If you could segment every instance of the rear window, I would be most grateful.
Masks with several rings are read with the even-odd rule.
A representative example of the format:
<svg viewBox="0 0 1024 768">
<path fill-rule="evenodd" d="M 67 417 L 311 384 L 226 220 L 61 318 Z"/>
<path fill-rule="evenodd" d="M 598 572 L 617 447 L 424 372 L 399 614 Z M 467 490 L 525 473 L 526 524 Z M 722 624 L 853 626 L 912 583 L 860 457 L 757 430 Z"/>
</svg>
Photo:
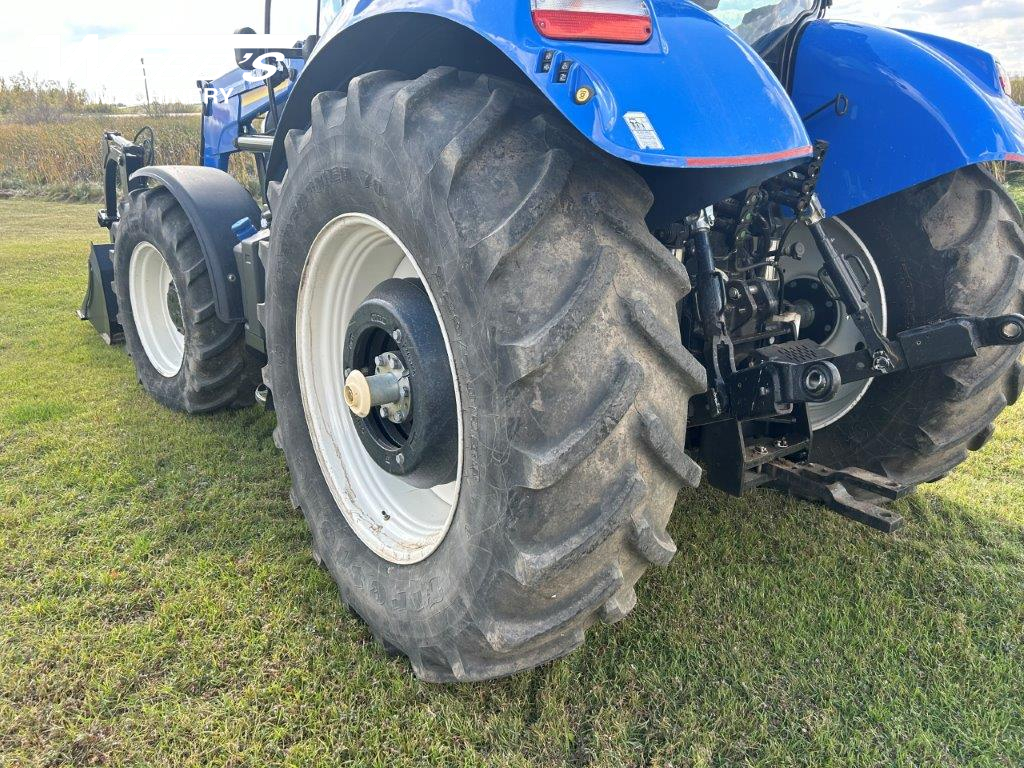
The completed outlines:
<svg viewBox="0 0 1024 768">
<path fill-rule="evenodd" d="M 802 14 L 815 8 L 817 4 L 816 0 L 781 0 L 781 2 L 767 2 L 763 0 L 702 0 L 699 4 L 728 26 L 747 42 L 752 44 L 772 31 L 790 24 L 797 20 Z"/>
</svg>

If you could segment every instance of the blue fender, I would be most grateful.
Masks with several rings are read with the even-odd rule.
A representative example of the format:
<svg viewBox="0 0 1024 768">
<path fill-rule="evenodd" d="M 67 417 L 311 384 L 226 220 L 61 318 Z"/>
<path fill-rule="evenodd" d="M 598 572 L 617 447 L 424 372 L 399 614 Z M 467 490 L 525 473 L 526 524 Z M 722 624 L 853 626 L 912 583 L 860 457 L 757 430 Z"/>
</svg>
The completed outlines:
<svg viewBox="0 0 1024 768">
<path fill-rule="evenodd" d="M 251 196 L 234 178 L 219 169 L 200 166 L 147 166 L 134 173 L 131 179 L 150 179 L 166 187 L 183 209 L 198 239 L 214 290 L 216 316 L 224 323 L 242 322 L 245 318 L 242 296 L 233 249 L 238 240 L 231 225 L 244 217 L 257 226 L 261 219 L 260 210 Z"/>
<path fill-rule="evenodd" d="M 326 31 L 294 88 L 270 160 L 270 178 L 279 178 L 283 168 L 282 136 L 289 128 L 306 127 L 311 97 L 319 90 L 342 87 L 355 75 L 377 68 L 405 69 L 403 59 L 415 56 L 417 65 L 457 64 L 458 49 L 470 49 L 472 40 L 464 36 L 455 40 L 438 33 L 439 19 L 456 26 L 492 50 L 537 87 L 568 120 L 597 146 L 620 159 L 641 165 L 673 168 L 758 166 L 810 155 L 810 140 L 783 86 L 759 56 L 727 27 L 693 3 L 677 0 L 647 0 L 654 23 L 651 41 L 637 45 L 545 40 L 534 28 L 528 0 L 401 0 L 356 0 L 345 5 Z M 573 96 L 582 85 L 591 88 L 595 96 L 581 106 Z M 638 133 L 645 121 L 657 135 Z"/>
<path fill-rule="evenodd" d="M 838 214 L 969 165 L 1007 159 L 1024 159 L 1024 111 L 1001 91 L 994 58 L 983 51 L 949 40 L 928 35 L 844 22 L 814 21 L 804 31 L 796 57 L 792 97 L 812 138 L 831 142 L 818 190 L 827 212 Z M 837 110 L 835 100 L 841 93 L 845 99 Z"/>
</svg>

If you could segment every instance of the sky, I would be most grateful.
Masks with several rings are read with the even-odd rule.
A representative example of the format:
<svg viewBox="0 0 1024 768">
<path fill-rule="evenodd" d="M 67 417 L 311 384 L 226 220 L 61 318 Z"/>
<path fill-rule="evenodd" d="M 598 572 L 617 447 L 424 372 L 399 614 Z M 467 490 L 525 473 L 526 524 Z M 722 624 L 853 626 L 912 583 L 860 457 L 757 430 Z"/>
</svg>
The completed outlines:
<svg viewBox="0 0 1024 768">
<path fill-rule="evenodd" d="M 0 0 L 0 77 L 22 72 L 42 78 L 74 83 L 86 89 L 92 97 L 112 102 L 139 103 L 145 100 L 141 58 L 145 58 L 150 95 L 153 100 L 197 101 L 196 79 L 216 77 L 234 67 L 230 32 L 244 26 L 262 29 L 262 0 L 172 0 L 168 3 L 119 0 Z M 829 16 L 935 33 L 987 49 L 1001 59 L 1009 71 L 1024 73 L 1024 0 L 925 0 L 913 3 L 896 0 L 836 0 Z M 272 29 L 282 36 L 273 44 L 286 46 L 314 31 L 316 0 L 276 0 Z"/>
</svg>

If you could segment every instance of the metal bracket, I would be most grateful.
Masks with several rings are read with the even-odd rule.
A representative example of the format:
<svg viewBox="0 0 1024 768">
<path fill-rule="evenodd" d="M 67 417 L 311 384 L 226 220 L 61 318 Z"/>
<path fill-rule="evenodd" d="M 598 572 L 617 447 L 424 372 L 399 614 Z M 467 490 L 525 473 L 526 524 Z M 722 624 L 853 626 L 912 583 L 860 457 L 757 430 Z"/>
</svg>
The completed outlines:
<svg viewBox="0 0 1024 768">
<path fill-rule="evenodd" d="M 877 503 L 897 500 L 906 496 L 913 489 L 881 476 L 856 468 L 838 470 L 811 463 L 797 463 L 784 459 L 777 459 L 761 469 L 768 479 L 766 486 L 798 498 L 822 503 L 830 509 L 850 519 L 885 533 L 893 533 L 903 527 L 904 521 L 901 515 Z"/>
<path fill-rule="evenodd" d="M 92 244 L 88 264 L 88 283 L 86 293 L 77 315 L 80 320 L 89 320 L 107 345 L 121 344 L 124 339 L 123 329 L 118 320 L 118 303 L 112 286 L 113 278 L 113 267 L 112 260 L 113 244 Z"/>
<path fill-rule="evenodd" d="M 109 229 L 120 220 L 118 191 L 120 190 L 120 199 L 125 199 L 130 191 L 144 187 L 146 182 L 132 178 L 136 171 L 144 166 L 146 159 L 145 148 L 130 141 L 117 132 L 105 132 L 103 137 L 102 152 L 102 163 L 104 175 L 104 208 L 97 213 L 97 222 L 101 227 Z"/>
<path fill-rule="evenodd" d="M 768 330 L 762 338 L 731 339 L 727 287 L 716 267 L 709 234 L 714 222 L 709 211 L 687 220 L 687 266 L 694 278 L 691 318 L 699 331 L 690 347 L 701 341 L 710 385 L 707 394 L 690 399 L 689 430 L 697 430 L 691 444 L 697 446 L 711 485 L 737 497 L 755 487 L 768 486 L 802 498 L 819 501 L 840 514 L 889 534 L 903 525 L 902 517 L 881 505 L 905 495 L 910 489 L 861 469 L 833 469 L 807 462 L 813 438 L 807 404 L 831 401 L 843 384 L 941 365 L 977 356 L 985 347 L 1024 345 L 1024 315 L 1011 314 L 994 317 L 954 317 L 903 331 L 890 340 L 881 333 L 871 311 L 864 288 L 847 256 L 840 253 L 821 225 L 826 215 L 814 191 L 828 145 L 818 142 L 813 160 L 762 185 L 767 201 L 794 211 L 816 242 L 826 265 L 822 283 L 828 283 L 865 340 L 858 350 L 837 356 L 808 338 L 778 343 L 779 333 Z M 769 346 L 757 348 L 737 364 L 733 343 L 769 340 Z M 753 193 L 748 192 L 739 220 L 746 220 Z"/>
</svg>

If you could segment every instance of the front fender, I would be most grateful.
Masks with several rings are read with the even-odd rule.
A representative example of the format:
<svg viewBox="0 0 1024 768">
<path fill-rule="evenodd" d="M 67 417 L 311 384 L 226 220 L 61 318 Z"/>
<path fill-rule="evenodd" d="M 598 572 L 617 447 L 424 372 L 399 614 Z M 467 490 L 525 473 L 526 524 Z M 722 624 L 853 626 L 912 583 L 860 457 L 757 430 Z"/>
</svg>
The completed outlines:
<svg viewBox="0 0 1024 768">
<path fill-rule="evenodd" d="M 999 87 L 994 58 L 983 51 L 943 38 L 852 23 L 817 21 L 806 27 L 797 52 L 792 95 L 812 138 L 830 141 L 830 148 L 818 188 L 823 203 L 830 214 L 838 214 L 966 166 L 983 162 L 1024 158 L 1024 113 Z M 847 101 L 846 111 L 827 106 L 841 94 Z"/>
<path fill-rule="evenodd" d="M 137 171 L 131 178 L 152 180 L 167 188 L 184 211 L 195 233 L 202 251 L 214 291 L 215 311 L 218 318 L 225 323 L 242 322 L 245 317 L 233 248 L 238 241 L 231 226 L 244 217 L 255 225 L 261 221 L 261 211 L 251 196 L 232 176 L 218 169 L 200 166 L 148 166 Z"/>
<path fill-rule="evenodd" d="M 330 26 L 299 79 L 281 122 L 285 129 L 305 126 L 312 95 L 326 87 L 338 87 L 359 73 L 388 66 L 397 69 L 444 64 L 475 66 L 475 60 L 458 62 L 459 53 L 472 47 L 466 38 L 437 34 L 439 20 L 481 41 L 537 87 L 568 120 L 597 146 L 621 159 L 642 165 L 679 168 L 759 165 L 808 155 L 810 143 L 798 114 L 777 78 L 750 47 L 696 4 L 675 0 L 649 0 L 655 29 L 651 41 L 641 45 L 585 43 L 544 40 L 533 26 L 528 0 L 400 0 L 361 0 L 349 4 Z M 276 179 L 282 165 L 281 130 L 271 160 L 271 177 Z M 581 86 L 591 87 L 595 96 L 586 104 L 575 104 L 574 95 Z M 640 133 L 645 118 L 657 135 Z"/>
</svg>

